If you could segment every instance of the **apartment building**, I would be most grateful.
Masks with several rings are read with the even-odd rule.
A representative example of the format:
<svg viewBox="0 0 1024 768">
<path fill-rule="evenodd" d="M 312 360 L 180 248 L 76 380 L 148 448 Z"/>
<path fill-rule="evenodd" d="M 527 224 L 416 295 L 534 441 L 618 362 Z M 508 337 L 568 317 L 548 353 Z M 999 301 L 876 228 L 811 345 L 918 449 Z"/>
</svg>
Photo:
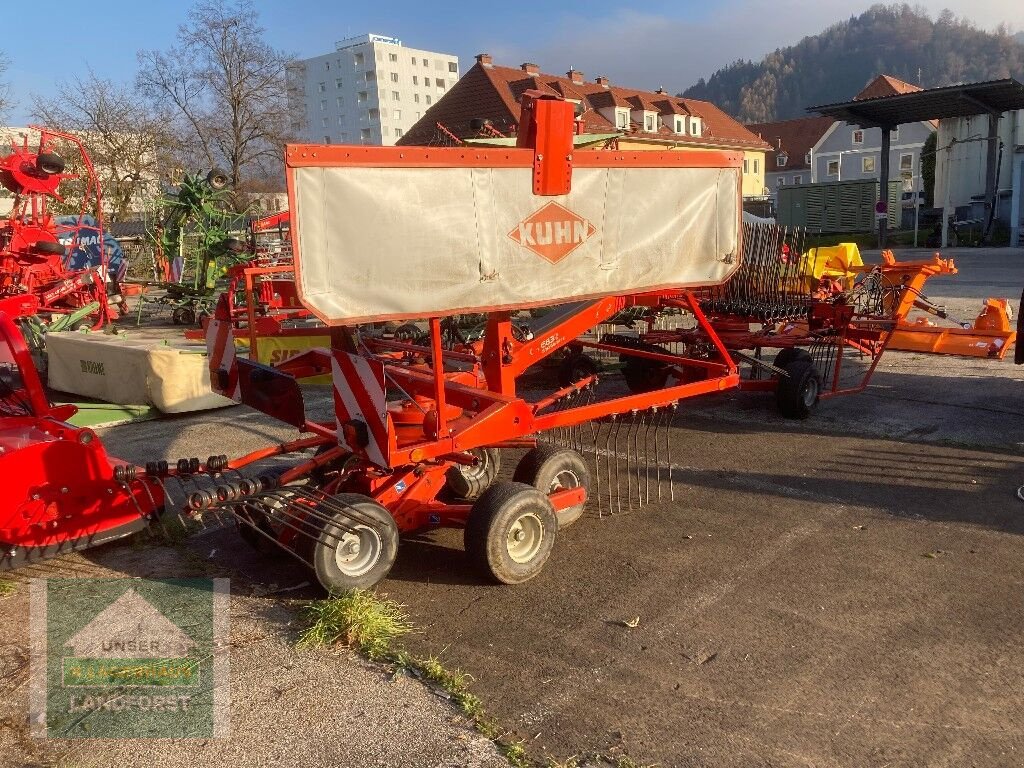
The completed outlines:
<svg viewBox="0 0 1024 768">
<path fill-rule="evenodd" d="M 394 145 L 459 79 L 459 61 L 455 55 L 406 47 L 398 38 L 374 34 L 365 34 L 338 42 L 333 52 L 297 62 L 287 70 L 289 108 L 293 117 L 292 130 L 312 143 Z"/>
</svg>

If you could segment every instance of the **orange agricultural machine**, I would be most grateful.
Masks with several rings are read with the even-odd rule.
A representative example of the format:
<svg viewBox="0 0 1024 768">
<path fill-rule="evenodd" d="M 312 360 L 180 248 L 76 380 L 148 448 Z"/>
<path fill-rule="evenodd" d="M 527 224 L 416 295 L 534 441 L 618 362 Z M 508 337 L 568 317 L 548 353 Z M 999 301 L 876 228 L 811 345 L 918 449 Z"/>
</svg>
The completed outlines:
<svg viewBox="0 0 1024 768">
<path fill-rule="evenodd" d="M 91 161 L 80 138 L 51 129 L 32 127 L 39 134 L 38 145 L 30 147 L 27 135 L 21 147 L 12 142 L 11 153 L 0 159 L 0 184 L 15 195 L 14 207 L 6 220 L 0 220 L 0 310 L 13 317 L 41 315 L 49 318 L 66 317 L 74 323 L 87 322 L 97 328 L 117 316 L 117 309 L 108 297 L 109 267 L 103 233 L 103 215 L 101 190 Z M 79 176 L 64 173 L 65 161 L 55 150 L 58 144 L 73 147 L 86 174 L 77 225 L 61 227 L 63 239 L 71 238 L 67 247 L 58 241 L 58 228 L 48 209 L 50 198 L 62 200 L 58 190 L 62 182 Z M 71 269 L 68 262 L 69 254 L 74 253 L 85 230 L 100 232 L 96 246 L 100 255 L 99 264 L 81 269 Z M 85 223 L 89 214 L 95 214 L 98 227 Z"/>
<path fill-rule="evenodd" d="M 527 92 L 517 148 L 488 149 L 289 145 L 286 156 L 296 284 L 302 304 L 329 327 L 330 348 L 311 350 L 274 368 L 241 358 L 235 351 L 233 317 L 224 297 L 206 327 L 213 388 L 299 429 L 299 438 L 214 467 L 150 465 L 137 474 L 158 479 L 212 473 L 217 481 L 188 498 L 192 510 L 233 516 L 244 539 L 259 548 L 282 548 L 314 569 L 321 584 L 332 590 L 372 585 L 386 575 L 396 557 L 399 534 L 440 526 L 461 526 L 471 562 L 498 582 L 519 583 L 541 571 L 560 529 L 578 519 L 589 498 L 609 512 L 672 490 L 668 426 L 680 400 L 735 387 L 738 369 L 702 311 L 693 291 L 724 283 L 741 263 L 741 154 L 728 152 L 573 152 L 574 106 L 562 100 Z M 659 306 L 665 297 L 689 312 L 716 350 L 699 358 L 669 354 L 657 355 L 685 375 L 658 388 L 632 394 L 618 386 L 599 387 L 596 373 L 578 370 L 554 387 L 525 389 L 522 377 L 539 362 L 559 355 L 585 331 L 629 311 Z M 333 378 L 335 418 L 319 422 L 306 415 L 298 378 L 326 373 Z M 425 318 L 430 330 L 424 343 L 374 337 L 364 324 Z M 445 344 L 444 328 L 460 312 L 486 316 L 483 338 L 461 345 Z M 503 447 L 530 448 L 509 481 L 496 481 Z M 512 314 L 530 306 L 552 308 L 525 333 Z M 598 453 L 599 472 L 592 472 L 580 453 L 584 446 Z M 271 471 L 256 463 L 269 458 L 280 459 Z M 610 350 L 628 354 L 633 346 L 608 344 Z"/>
</svg>

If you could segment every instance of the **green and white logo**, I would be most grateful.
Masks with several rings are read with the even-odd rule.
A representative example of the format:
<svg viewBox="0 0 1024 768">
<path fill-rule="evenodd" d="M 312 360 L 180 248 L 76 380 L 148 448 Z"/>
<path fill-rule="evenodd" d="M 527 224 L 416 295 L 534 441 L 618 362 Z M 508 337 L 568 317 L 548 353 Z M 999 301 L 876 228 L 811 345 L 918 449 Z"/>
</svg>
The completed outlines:
<svg viewBox="0 0 1024 768">
<path fill-rule="evenodd" d="M 226 736 L 229 728 L 228 631 L 228 584 L 226 579 L 141 580 L 137 579 L 50 579 L 33 581 L 31 605 L 32 677 L 32 719 L 34 735 L 64 738 L 206 738 Z"/>
</svg>

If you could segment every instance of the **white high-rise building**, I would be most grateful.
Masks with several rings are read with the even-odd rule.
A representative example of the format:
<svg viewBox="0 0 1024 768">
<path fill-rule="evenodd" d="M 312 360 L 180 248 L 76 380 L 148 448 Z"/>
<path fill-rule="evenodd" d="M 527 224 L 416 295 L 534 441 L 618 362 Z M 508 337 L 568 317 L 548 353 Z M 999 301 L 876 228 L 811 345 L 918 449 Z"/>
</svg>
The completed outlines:
<svg viewBox="0 0 1024 768">
<path fill-rule="evenodd" d="M 289 107 L 293 117 L 292 130 L 312 143 L 393 145 L 459 78 L 459 59 L 454 55 L 409 48 L 396 38 L 373 34 L 367 34 L 339 41 L 334 52 L 295 63 L 287 71 Z"/>
</svg>

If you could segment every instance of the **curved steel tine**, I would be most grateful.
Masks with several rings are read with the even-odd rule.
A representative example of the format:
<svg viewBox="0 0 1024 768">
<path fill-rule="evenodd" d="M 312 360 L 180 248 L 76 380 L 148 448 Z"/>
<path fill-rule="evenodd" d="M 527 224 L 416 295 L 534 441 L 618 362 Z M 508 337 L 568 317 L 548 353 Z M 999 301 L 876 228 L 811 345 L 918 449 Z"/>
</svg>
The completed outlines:
<svg viewBox="0 0 1024 768">
<path fill-rule="evenodd" d="M 602 518 L 602 510 L 601 487 L 600 478 L 601 474 L 600 469 L 600 455 L 598 451 L 598 442 L 600 431 L 602 426 L 600 422 L 590 422 L 596 425 L 596 430 L 592 436 L 592 446 L 595 459 L 594 462 L 595 470 L 594 474 L 595 484 L 595 494 L 597 501 L 599 518 Z"/>
<path fill-rule="evenodd" d="M 674 416 L 678 408 L 678 403 L 673 403 L 670 407 L 670 413 L 668 421 L 668 429 L 666 435 L 666 442 L 669 483 L 669 500 L 674 502 L 674 466 L 672 461 L 671 440 L 671 429 Z"/>
<path fill-rule="evenodd" d="M 651 455 L 651 451 L 650 434 L 656 410 L 653 407 L 650 412 L 650 416 L 646 421 L 646 426 L 644 436 L 645 479 L 645 502 L 650 503 Z"/>
<path fill-rule="evenodd" d="M 619 467 L 618 434 L 621 428 L 622 419 L 614 419 L 614 435 L 612 439 L 613 447 L 609 454 L 609 460 L 614 460 L 615 494 L 615 501 L 616 513 L 621 513 L 621 496 Z"/>
<path fill-rule="evenodd" d="M 636 472 L 636 482 L 638 502 L 638 508 L 642 508 L 643 504 L 643 496 L 641 488 L 641 475 L 639 449 L 639 439 L 641 428 L 643 424 L 643 412 L 633 412 L 633 418 L 636 423 L 633 438 L 633 444 L 634 464 Z"/>
</svg>

